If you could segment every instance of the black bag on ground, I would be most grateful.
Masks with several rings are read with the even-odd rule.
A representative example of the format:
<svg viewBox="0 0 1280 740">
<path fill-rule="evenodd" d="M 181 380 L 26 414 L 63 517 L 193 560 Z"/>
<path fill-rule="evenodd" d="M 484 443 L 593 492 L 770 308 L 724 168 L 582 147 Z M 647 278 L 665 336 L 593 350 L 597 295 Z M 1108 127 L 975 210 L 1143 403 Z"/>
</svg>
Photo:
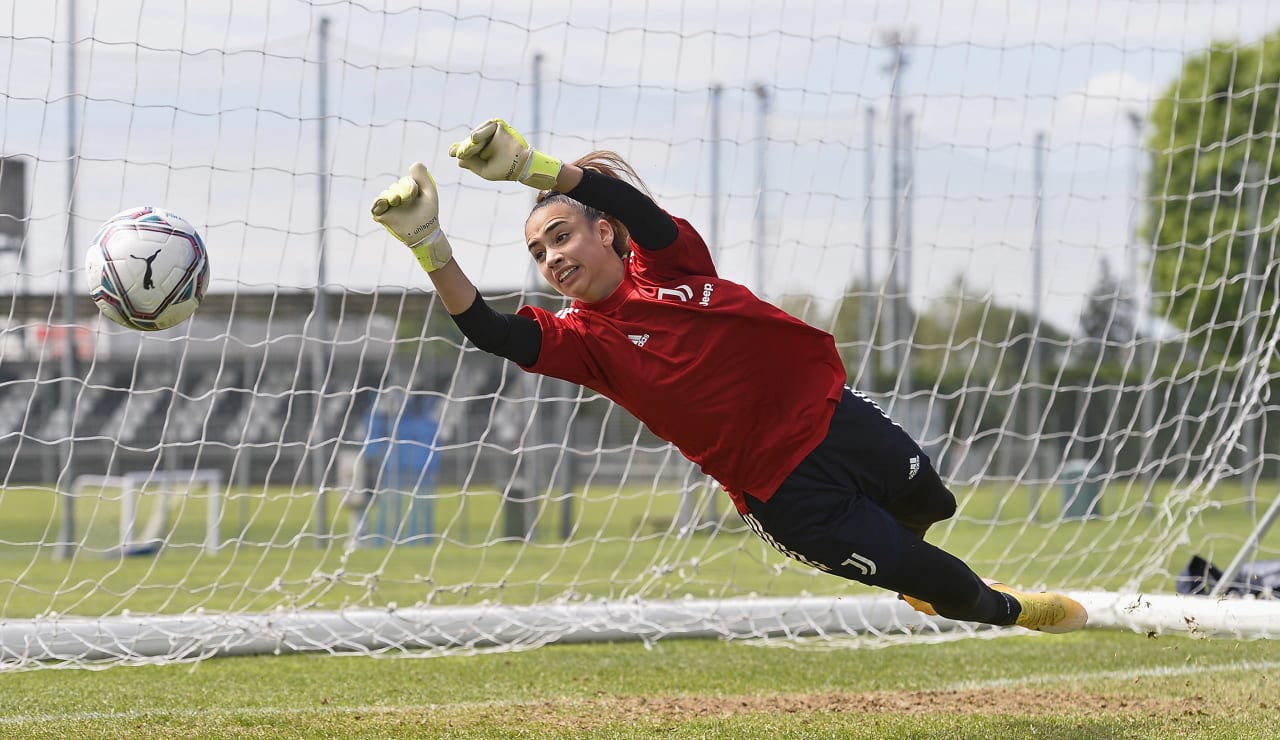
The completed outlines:
<svg viewBox="0 0 1280 740">
<path fill-rule="evenodd" d="M 1244 564 L 1225 590 L 1225 595 L 1240 596 L 1250 595 L 1262 598 L 1280 598 L 1280 560 L 1269 561 L 1256 561 Z M 1176 583 L 1176 590 L 1178 594 L 1199 595 L 1208 595 L 1222 578 L 1222 571 L 1197 554 L 1178 577 Z"/>
</svg>

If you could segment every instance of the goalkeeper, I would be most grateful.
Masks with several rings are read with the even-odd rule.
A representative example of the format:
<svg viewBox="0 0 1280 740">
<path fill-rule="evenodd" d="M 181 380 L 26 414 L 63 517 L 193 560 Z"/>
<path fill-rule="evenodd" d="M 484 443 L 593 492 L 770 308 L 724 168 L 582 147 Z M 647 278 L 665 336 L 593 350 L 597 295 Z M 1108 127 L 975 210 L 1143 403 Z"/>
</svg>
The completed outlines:
<svg viewBox="0 0 1280 740">
<path fill-rule="evenodd" d="M 455 259 L 438 217 L 438 193 L 433 179 L 421 162 L 374 200 L 372 217 L 411 249 L 462 332 L 479 348 L 518 363 L 523 369 L 587 386 L 621 405 L 723 485 L 742 517 L 759 536 L 788 556 L 828 573 L 897 592 L 916 609 L 946 618 L 1064 633 L 1086 624 L 1085 608 L 1062 593 L 1024 593 L 980 578 L 962 561 L 924 540 L 927 528 L 955 513 L 956 502 L 917 443 L 866 396 L 845 386 L 845 373 L 832 336 L 784 313 L 738 284 L 719 277 L 704 240 L 686 220 L 668 214 L 652 201 L 634 170 L 616 154 L 597 151 L 569 164 L 531 148 L 517 130 L 494 118 L 449 148 L 459 165 L 490 181 L 516 181 L 541 191 L 523 229 L 529 256 L 550 286 L 573 302 L 558 313 L 527 305 L 510 315 L 491 309 Z"/>
</svg>

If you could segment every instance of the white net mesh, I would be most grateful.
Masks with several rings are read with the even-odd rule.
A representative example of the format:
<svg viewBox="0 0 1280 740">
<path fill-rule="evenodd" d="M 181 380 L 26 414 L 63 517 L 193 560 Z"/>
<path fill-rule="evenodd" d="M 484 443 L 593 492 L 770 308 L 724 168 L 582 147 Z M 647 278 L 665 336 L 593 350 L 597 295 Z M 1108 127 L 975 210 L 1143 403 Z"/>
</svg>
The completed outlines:
<svg viewBox="0 0 1280 740">
<path fill-rule="evenodd" d="M 559 157 L 615 149 L 637 168 L 663 208 L 690 219 L 711 245 L 721 272 L 836 336 L 854 386 L 867 391 L 920 440 L 960 499 L 960 513 L 929 536 L 981 572 L 1015 585 L 1091 592 L 1098 623 L 1130 624 L 1138 602 L 1123 593 L 1173 594 L 1193 555 L 1245 578 L 1278 558 L 1272 389 L 1275 380 L 1276 140 L 1280 10 L 1263 2 L 1062 4 L 759 2 L 744 5 L 539 3 L 437 11 L 409 3 L 262 4 L 24 3 L 0 16 L 0 265 L 0 529 L 0 659 L 4 667 L 179 659 L 278 649 L 391 652 L 520 647 L 600 635 L 846 636 L 855 630 L 890 639 L 942 629 L 877 592 L 788 562 L 749 532 L 712 481 L 600 395 L 531 376 L 464 343 L 409 255 L 367 216 L 372 197 L 417 158 L 434 169 L 455 254 L 498 309 L 561 300 L 533 282 L 520 231 L 532 193 L 463 175 L 444 154 L 474 123 L 500 115 Z M 211 292 L 192 320 L 172 330 L 140 335 L 101 321 L 83 289 L 83 252 L 101 220 L 129 206 L 167 207 L 198 226 L 210 253 Z M 112 532 L 124 514 L 123 478 L 139 482 L 138 548 Z M 1234 633 L 1275 634 L 1274 619 L 1236 614 L 1196 617 Z M 192 471 L 216 471 L 226 489 L 211 494 Z"/>
</svg>

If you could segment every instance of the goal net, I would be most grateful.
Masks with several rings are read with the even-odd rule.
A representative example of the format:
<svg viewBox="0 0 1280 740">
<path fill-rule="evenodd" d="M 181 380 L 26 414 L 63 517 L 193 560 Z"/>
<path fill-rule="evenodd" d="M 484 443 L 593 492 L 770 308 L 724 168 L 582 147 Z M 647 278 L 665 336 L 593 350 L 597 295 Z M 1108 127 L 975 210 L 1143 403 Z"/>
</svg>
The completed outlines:
<svg viewBox="0 0 1280 740">
<path fill-rule="evenodd" d="M 985 575 L 1025 589 L 1067 589 L 1089 606 L 1092 626 L 1274 638 L 1280 630 L 1277 429 L 1277 156 L 1280 7 L 1245 3 L 1111 3 L 1102 23 L 1096 5 L 754 1 L 714 8 L 691 3 L 542 4 L 445 10 L 407 2 L 244 5 L 68 2 L 16 4 L 0 25 L 0 561 L 0 668 L 132 663 L 287 650 L 425 655 L 529 647 L 567 640 L 704 636 L 869 645 L 977 634 L 975 627 L 922 616 L 888 594 L 789 562 L 749 531 L 715 482 L 601 395 L 527 373 L 466 343 L 407 252 L 368 217 L 370 200 L 417 159 L 434 171 L 455 256 L 498 310 L 565 304 L 535 277 L 521 239 L 532 191 L 482 181 L 454 167 L 446 149 L 487 117 L 505 117 L 542 149 L 570 160 L 593 149 L 613 149 L 634 165 L 665 210 L 689 219 L 711 245 L 720 273 L 835 336 L 852 385 L 875 399 L 920 441 L 958 498 L 958 513 L 928 536 Z M 99 318 L 84 289 L 83 253 L 101 220 L 138 204 L 167 208 L 197 225 L 210 254 L 210 292 L 192 320 L 163 332 L 132 333 Z"/>
</svg>

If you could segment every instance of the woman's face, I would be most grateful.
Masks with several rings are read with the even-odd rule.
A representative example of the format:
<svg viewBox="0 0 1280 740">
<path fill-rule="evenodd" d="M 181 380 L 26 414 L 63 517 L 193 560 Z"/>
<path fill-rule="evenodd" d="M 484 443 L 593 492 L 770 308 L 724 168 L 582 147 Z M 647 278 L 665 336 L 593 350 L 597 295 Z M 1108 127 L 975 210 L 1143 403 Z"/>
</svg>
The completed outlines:
<svg viewBox="0 0 1280 740">
<path fill-rule="evenodd" d="M 602 219 L 591 222 L 573 206 L 562 203 L 553 203 L 535 210 L 526 222 L 525 234 L 528 250 L 545 280 L 562 295 L 588 303 L 596 302 L 610 295 L 621 282 L 624 274 L 623 262 L 612 249 L 613 229 L 607 220 Z"/>
</svg>

